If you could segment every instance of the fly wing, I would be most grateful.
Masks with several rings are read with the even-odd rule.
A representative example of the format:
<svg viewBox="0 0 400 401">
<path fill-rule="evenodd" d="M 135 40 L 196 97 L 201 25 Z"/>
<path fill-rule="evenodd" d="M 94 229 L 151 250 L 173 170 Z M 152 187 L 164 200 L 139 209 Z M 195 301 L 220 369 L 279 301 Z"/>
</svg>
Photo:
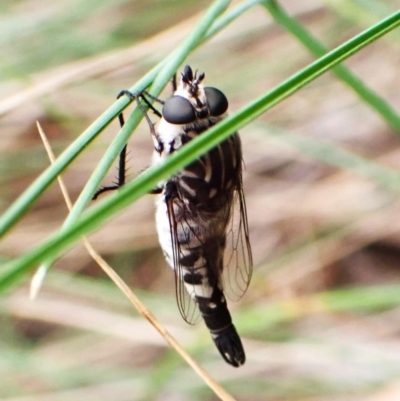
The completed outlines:
<svg viewBox="0 0 400 401">
<path fill-rule="evenodd" d="M 175 275 L 175 285 L 177 304 L 182 317 L 188 324 L 195 324 L 199 320 L 200 314 L 199 310 L 195 301 L 189 293 L 187 288 L 184 283 L 184 278 L 186 269 L 181 262 L 189 251 L 183 246 L 189 243 L 194 230 L 192 221 L 185 217 L 185 211 L 183 207 L 177 214 L 177 210 L 182 206 L 178 202 L 174 202 L 174 198 L 171 197 L 167 202 L 167 209 L 171 232 L 171 239 L 173 260 L 173 264 Z M 181 215 L 179 219 L 176 218 L 177 215 Z"/>
<path fill-rule="evenodd" d="M 251 279 L 253 264 L 249 235 L 246 207 L 244 195 L 241 180 L 240 184 L 234 193 L 230 214 L 230 220 L 227 227 L 226 234 L 226 245 L 224 254 L 223 281 L 224 293 L 229 299 L 235 301 L 241 298 L 247 289 Z"/>
<path fill-rule="evenodd" d="M 188 210 L 187 205 L 176 197 L 172 196 L 166 201 L 169 221 L 171 240 L 173 265 L 175 273 L 176 295 L 179 310 L 184 320 L 189 323 L 196 323 L 200 315 L 195 296 L 211 298 L 210 290 L 215 283 L 209 282 L 210 275 L 222 284 L 224 293 L 230 300 L 239 300 L 248 287 L 251 277 L 253 263 L 250 244 L 245 201 L 241 180 L 233 192 L 233 196 L 228 198 L 226 209 L 222 208 L 218 214 L 208 218 L 200 214 Z M 217 238 L 225 238 L 225 251 L 219 247 Z M 207 266 L 201 266 L 205 263 L 203 257 L 209 261 L 215 262 Z M 213 269 L 212 275 L 209 270 L 206 279 L 204 275 L 206 269 Z"/>
</svg>

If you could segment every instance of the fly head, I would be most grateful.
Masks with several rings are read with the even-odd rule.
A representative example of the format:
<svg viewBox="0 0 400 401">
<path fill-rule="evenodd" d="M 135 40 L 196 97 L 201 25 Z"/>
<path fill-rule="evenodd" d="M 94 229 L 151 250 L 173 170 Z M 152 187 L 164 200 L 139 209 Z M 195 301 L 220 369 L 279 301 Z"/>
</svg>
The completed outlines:
<svg viewBox="0 0 400 401">
<path fill-rule="evenodd" d="M 197 71 L 193 74 L 191 67 L 187 65 L 184 70 L 181 76 L 181 80 L 177 90 L 175 91 L 174 96 L 165 102 L 162 113 L 163 117 L 168 123 L 178 125 L 184 125 L 192 123 L 199 119 L 209 118 L 209 116 L 218 117 L 224 114 L 228 108 L 228 101 L 223 92 L 216 88 L 210 87 L 205 87 L 200 83 L 204 80 L 205 74 L 201 73 L 197 78 Z"/>
</svg>

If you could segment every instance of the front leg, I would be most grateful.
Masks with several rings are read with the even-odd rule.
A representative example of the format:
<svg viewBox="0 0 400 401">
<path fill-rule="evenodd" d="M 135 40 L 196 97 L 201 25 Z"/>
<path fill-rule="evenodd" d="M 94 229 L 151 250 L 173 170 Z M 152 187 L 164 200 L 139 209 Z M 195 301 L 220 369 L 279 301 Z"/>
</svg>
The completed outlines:
<svg viewBox="0 0 400 401">
<path fill-rule="evenodd" d="M 121 152 L 120 157 L 120 163 L 119 168 L 118 181 L 116 184 L 108 186 L 104 186 L 98 189 L 95 193 L 92 199 L 96 200 L 99 195 L 105 192 L 116 190 L 123 186 L 125 183 L 125 176 L 126 178 L 125 168 L 126 146 L 125 146 Z M 157 187 L 149 191 L 149 194 L 159 194 L 163 191 L 164 187 L 162 186 L 157 186 Z"/>
<path fill-rule="evenodd" d="M 144 95 L 164 105 L 164 102 L 145 91 L 140 92 L 136 94 L 128 91 L 129 90 L 123 90 L 118 94 L 117 99 L 124 95 L 128 96 L 131 99 L 137 101 L 138 106 L 142 112 L 149 126 L 151 133 L 155 150 L 160 154 L 163 150 L 163 144 L 159 139 L 154 127 L 154 126 L 140 100 L 141 98 L 151 110 L 161 118 L 161 114 L 151 104 Z M 123 186 L 126 181 L 126 161 L 127 145 L 125 145 L 121 152 L 119 157 L 118 176 L 117 182 L 114 185 L 104 186 L 98 189 L 93 196 L 94 201 L 99 195 L 105 192 L 116 190 Z M 118 116 L 121 128 L 125 123 L 122 111 Z M 160 194 L 163 188 L 156 188 L 149 192 L 152 194 Z"/>
<path fill-rule="evenodd" d="M 125 184 L 126 176 L 126 159 L 127 145 L 125 145 L 120 154 L 119 158 L 118 177 L 118 182 L 113 185 L 108 186 L 104 186 L 98 189 L 95 193 L 92 199 L 95 200 L 101 194 L 108 191 L 116 190 L 123 186 Z M 121 124 L 122 127 L 124 123 L 122 114 L 120 114 L 120 121 L 122 125 Z"/>
<path fill-rule="evenodd" d="M 117 97 L 118 98 L 124 95 L 129 97 L 132 100 L 136 100 L 137 104 L 148 124 L 151 134 L 155 150 L 160 154 L 163 150 L 163 144 L 160 140 L 158 135 L 155 129 L 155 125 L 150 119 L 143 105 L 140 101 L 141 98 L 147 106 L 159 117 L 161 118 L 162 114 L 150 103 L 147 97 L 163 105 L 165 102 L 158 98 L 145 91 L 137 93 L 133 93 L 127 90 L 122 90 Z M 124 124 L 122 117 L 122 122 L 120 117 L 121 126 Z M 121 112 L 120 116 L 122 116 Z"/>
</svg>

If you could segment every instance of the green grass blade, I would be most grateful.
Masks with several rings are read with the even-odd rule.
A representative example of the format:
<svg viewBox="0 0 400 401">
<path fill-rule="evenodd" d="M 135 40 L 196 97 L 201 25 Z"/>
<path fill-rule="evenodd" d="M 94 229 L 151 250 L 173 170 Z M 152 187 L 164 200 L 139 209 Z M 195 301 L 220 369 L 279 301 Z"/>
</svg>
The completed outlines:
<svg viewBox="0 0 400 401">
<path fill-rule="evenodd" d="M 152 189 L 159 181 L 168 177 L 215 146 L 236 131 L 302 87 L 368 44 L 400 25 L 400 11 L 375 25 L 332 51 L 291 77 L 275 88 L 257 99 L 192 141 L 177 152 L 171 155 L 162 165 L 150 168 L 135 180 L 128 184 L 119 191 L 93 207 L 81 216 L 77 222 L 62 232 L 57 233 L 43 243 L 21 257 L 16 259 L 5 266 L 7 272 L 0 277 L 0 290 L 6 289 L 30 268 L 45 258 L 54 257 L 68 248 L 83 235 L 99 227 L 102 223 Z"/>
<path fill-rule="evenodd" d="M 0 238 L 32 207 L 34 203 L 64 169 L 88 146 L 129 103 L 127 99 L 121 98 L 108 109 L 92 124 L 58 157 L 54 164 L 45 170 L 34 182 L 9 208 L 0 218 Z M 156 75 L 158 69 L 152 69 L 143 79 L 139 81 L 135 87 L 138 90 L 148 86 L 152 81 Z"/>
<path fill-rule="evenodd" d="M 344 82 L 367 104 L 374 110 L 390 125 L 397 130 L 397 133 L 400 134 L 400 116 L 384 99 L 371 89 L 361 80 L 354 74 L 344 66 L 340 65 L 332 69 L 333 73 Z M 276 22 L 280 24 L 293 35 L 315 56 L 320 57 L 330 51 L 322 44 L 294 18 L 290 17 L 285 11 L 276 1 L 271 0 L 267 0 L 262 2 Z"/>
<path fill-rule="evenodd" d="M 212 37 L 245 12 L 252 7 L 261 3 L 266 0 L 248 0 L 238 5 L 233 9 L 228 11 L 213 24 L 211 28 L 207 33 L 205 39 L 208 39 Z"/>
</svg>

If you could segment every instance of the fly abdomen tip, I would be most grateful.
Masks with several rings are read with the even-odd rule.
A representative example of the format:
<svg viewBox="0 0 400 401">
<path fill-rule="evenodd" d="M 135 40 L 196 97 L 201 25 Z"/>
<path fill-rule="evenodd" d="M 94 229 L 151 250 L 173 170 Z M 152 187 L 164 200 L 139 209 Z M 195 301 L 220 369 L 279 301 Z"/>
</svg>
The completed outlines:
<svg viewBox="0 0 400 401">
<path fill-rule="evenodd" d="M 217 334 L 212 332 L 212 337 L 215 344 L 224 360 L 229 364 L 235 367 L 239 367 L 244 364 L 246 359 L 244 349 L 240 338 L 236 331 L 234 325 L 230 325 L 222 331 Z"/>
</svg>

